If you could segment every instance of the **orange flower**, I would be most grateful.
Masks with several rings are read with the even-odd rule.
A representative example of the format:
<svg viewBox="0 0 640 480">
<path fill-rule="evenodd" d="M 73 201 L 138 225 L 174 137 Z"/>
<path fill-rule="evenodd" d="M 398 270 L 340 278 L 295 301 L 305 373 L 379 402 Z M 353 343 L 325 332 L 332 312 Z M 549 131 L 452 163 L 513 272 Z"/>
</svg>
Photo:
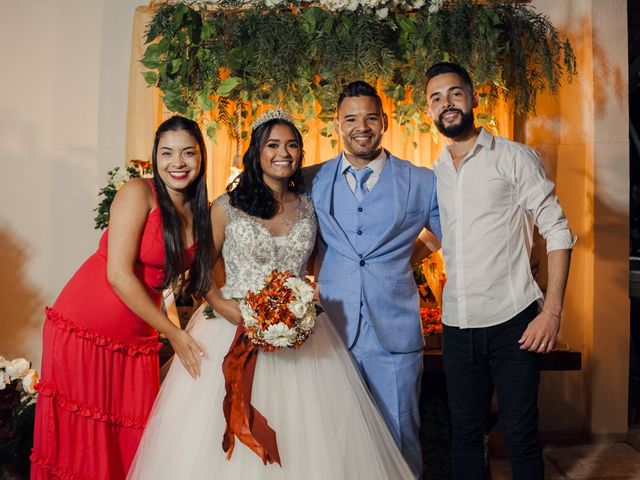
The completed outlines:
<svg viewBox="0 0 640 480">
<path fill-rule="evenodd" d="M 224 81 L 225 80 L 230 76 L 231 72 L 231 71 L 229 68 L 225 67 L 220 67 L 218 70 L 218 75 L 220 79 L 220 81 Z"/>
<path fill-rule="evenodd" d="M 138 159 L 131 159 L 129 163 L 133 166 L 139 169 L 144 169 L 151 168 L 151 163 L 152 162 Z"/>
<path fill-rule="evenodd" d="M 441 310 L 438 308 L 420 308 L 420 316 L 422 325 L 423 335 L 427 336 L 434 333 L 441 333 L 442 331 Z"/>
</svg>

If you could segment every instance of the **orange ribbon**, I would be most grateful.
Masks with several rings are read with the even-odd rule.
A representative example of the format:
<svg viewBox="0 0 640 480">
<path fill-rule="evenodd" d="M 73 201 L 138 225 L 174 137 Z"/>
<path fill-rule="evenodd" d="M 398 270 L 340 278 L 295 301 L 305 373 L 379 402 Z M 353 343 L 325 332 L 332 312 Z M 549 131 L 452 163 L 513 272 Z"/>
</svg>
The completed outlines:
<svg viewBox="0 0 640 480">
<path fill-rule="evenodd" d="M 259 349 L 244 335 L 245 329 L 243 325 L 239 324 L 232 344 L 222 363 L 222 368 L 225 381 L 226 394 L 223 403 L 223 410 L 227 424 L 223 437 L 222 446 L 227 455 L 227 459 L 231 458 L 235 443 L 236 436 L 262 459 L 264 464 L 277 462 L 281 466 L 276 439 L 276 434 L 262 414 L 250 404 L 253 381 Z"/>
</svg>

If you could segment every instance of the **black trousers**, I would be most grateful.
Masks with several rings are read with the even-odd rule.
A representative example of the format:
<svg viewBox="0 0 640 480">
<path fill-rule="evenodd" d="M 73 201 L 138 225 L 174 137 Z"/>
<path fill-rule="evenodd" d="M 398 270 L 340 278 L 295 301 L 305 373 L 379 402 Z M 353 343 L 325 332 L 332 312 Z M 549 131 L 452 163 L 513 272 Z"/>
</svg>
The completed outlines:
<svg viewBox="0 0 640 480">
<path fill-rule="evenodd" d="M 540 373 L 538 354 L 520 350 L 518 342 L 528 324 L 537 316 L 537 304 L 535 303 L 505 323 L 486 328 L 466 329 L 444 326 L 443 333 L 443 356 L 452 426 L 452 458 L 454 478 L 458 480 L 480 480 L 485 479 L 484 438 L 489 419 L 491 397 L 494 387 L 497 397 L 498 421 L 510 454 L 513 479 L 544 479 L 544 468 L 539 440 L 537 398 Z"/>
</svg>

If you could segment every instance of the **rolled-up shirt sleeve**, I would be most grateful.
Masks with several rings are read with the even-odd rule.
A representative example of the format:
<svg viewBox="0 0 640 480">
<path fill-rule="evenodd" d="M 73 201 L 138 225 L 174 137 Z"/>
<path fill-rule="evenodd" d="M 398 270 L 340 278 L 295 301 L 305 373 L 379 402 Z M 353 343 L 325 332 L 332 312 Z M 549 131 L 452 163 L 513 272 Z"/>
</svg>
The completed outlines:
<svg viewBox="0 0 640 480">
<path fill-rule="evenodd" d="M 576 241 L 576 237 L 572 234 L 555 192 L 555 187 L 552 181 L 547 178 L 542 164 L 536 153 L 531 148 L 522 148 L 514 164 L 514 181 L 516 186 L 517 200 L 520 207 L 531 215 L 534 223 L 547 244 L 547 252 L 563 249 L 571 249 Z"/>
</svg>

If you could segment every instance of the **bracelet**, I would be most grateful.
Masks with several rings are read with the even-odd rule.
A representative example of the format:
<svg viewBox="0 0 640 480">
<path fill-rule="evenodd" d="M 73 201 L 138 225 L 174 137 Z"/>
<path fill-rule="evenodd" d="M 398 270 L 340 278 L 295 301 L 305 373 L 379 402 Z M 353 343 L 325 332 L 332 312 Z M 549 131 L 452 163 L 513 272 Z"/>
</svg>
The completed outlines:
<svg viewBox="0 0 640 480">
<path fill-rule="evenodd" d="M 544 313 L 555 318 L 560 319 L 561 317 L 561 313 L 557 313 L 557 314 L 544 309 L 544 307 L 541 311 L 541 313 Z"/>
</svg>

